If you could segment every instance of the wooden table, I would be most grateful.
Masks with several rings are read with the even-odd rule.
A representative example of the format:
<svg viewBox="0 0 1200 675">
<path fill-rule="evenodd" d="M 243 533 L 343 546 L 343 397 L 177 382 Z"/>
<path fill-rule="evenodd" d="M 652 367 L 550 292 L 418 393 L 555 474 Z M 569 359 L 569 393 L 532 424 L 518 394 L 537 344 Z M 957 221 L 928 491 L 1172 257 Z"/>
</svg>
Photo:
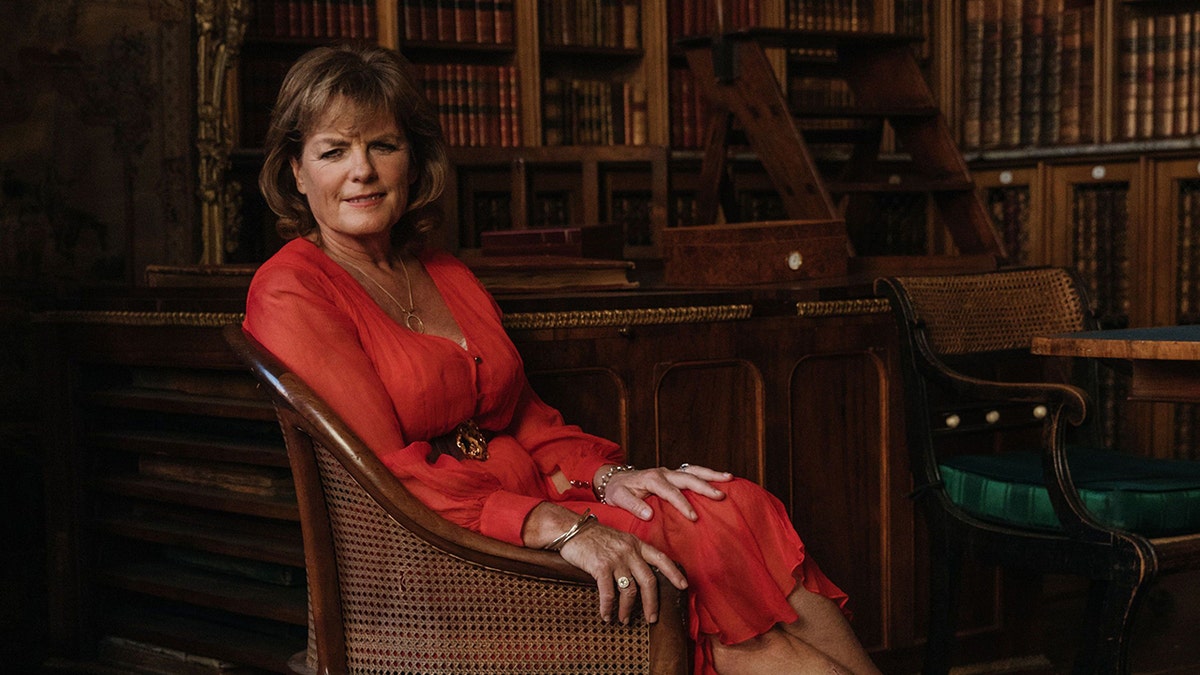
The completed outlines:
<svg viewBox="0 0 1200 675">
<path fill-rule="evenodd" d="M 1126 360 L 1133 364 L 1129 398 L 1134 400 L 1200 403 L 1200 325 L 1188 325 L 1081 332 L 1034 338 L 1031 347 L 1033 354 Z"/>
</svg>

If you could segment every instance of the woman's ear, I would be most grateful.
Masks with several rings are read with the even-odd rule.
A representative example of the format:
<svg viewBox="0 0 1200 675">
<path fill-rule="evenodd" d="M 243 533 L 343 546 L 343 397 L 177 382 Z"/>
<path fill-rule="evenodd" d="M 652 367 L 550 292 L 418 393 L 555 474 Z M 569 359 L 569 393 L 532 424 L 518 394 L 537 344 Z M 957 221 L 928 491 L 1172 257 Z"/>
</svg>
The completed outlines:
<svg viewBox="0 0 1200 675">
<path fill-rule="evenodd" d="M 300 161 L 294 157 L 289 160 L 294 179 L 298 192 L 303 195 L 306 194 L 306 189 L 303 182 L 300 168 Z"/>
</svg>

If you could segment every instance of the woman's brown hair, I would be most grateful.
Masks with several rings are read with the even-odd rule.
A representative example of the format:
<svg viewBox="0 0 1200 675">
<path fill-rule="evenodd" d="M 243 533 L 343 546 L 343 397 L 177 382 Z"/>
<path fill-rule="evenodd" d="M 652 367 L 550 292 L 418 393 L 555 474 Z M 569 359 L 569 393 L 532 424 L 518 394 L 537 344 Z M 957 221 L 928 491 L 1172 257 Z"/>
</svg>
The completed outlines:
<svg viewBox="0 0 1200 675">
<path fill-rule="evenodd" d="M 279 216 L 277 230 L 284 239 L 317 236 L 318 228 L 306 199 L 298 190 L 290 163 L 299 157 L 306 137 L 336 105 L 364 116 L 383 112 L 394 116 L 398 128 L 405 133 L 410 144 L 415 178 L 407 212 L 393 229 L 393 240 L 398 246 L 421 242 L 438 221 L 432 206 L 443 190 L 447 171 L 445 144 L 435 111 L 424 96 L 408 62 L 395 51 L 373 45 L 359 46 L 346 45 L 335 47 L 319 47 L 304 54 L 290 68 L 281 87 L 273 110 L 265 144 L 266 158 L 259 176 L 259 186 L 271 210 Z"/>
</svg>

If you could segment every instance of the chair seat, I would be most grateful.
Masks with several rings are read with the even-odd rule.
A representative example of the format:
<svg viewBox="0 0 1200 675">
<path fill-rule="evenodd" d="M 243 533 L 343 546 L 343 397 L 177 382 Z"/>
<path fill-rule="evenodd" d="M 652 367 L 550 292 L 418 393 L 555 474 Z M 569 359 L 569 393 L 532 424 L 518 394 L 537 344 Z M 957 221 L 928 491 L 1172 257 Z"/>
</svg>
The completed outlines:
<svg viewBox="0 0 1200 675">
<path fill-rule="evenodd" d="M 1200 462 L 1137 457 L 1105 450 L 1076 448 L 1067 451 L 1073 479 L 1088 510 L 1097 520 L 1109 526 L 1151 537 L 1200 532 Z M 951 500 L 969 513 L 985 520 L 1052 531 L 1061 529 L 1042 481 L 1042 460 L 1040 454 L 1032 452 L 1011 452 L 997 455 L 964 455 L 945 459 L 940 466 L 947 493 Z"/>
</svg>

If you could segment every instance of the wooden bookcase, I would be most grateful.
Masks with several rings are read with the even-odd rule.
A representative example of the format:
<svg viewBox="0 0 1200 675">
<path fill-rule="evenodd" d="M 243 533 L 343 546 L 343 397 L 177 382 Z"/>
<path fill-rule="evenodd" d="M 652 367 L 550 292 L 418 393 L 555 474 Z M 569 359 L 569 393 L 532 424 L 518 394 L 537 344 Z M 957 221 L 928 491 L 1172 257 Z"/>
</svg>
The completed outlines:
<svg viewBox="0 0 1200 675">
<path fill-rule="evenodd" d="M 356 0 L 340 3 L 276 0 L 234 4 L 227 22 L 245 32 L 224 31 L 229 40 L 212 44 L 213 55 L 232 56 L 223 106 L 229 157 L 225 173 L 208 171 L 205 186 L 228 185 L 205 210 L 206 263 L 252 263 L 266 258 L 278 247 L 273 218 L 257 194 L 256 179 L 266 118 L 283 72 L 297 56 L 315 45 L 348 40 L 370 40 L 399 50 L 432 79 L 431 98 L 446 111 L 455 181 L 443 202 L 450 230 L 442 242 L 452 250 L 475 247 L 482 216 L 510 207 L 491 221 L 514 228 L 620 222 L 627 232 L 626 258 L 653 259 L 660 253 L 656 232 L 667 226 L 689 223 L 685 206 L 696 198 L 687 174 L 700 162 L 696 90 L 679 84 L 687 63 L 673 40 L 712 28 L 708 0 L 618 0 L 590 3 L 508 0 L 475 6 L 441 0 Z M 841 30 L 906 31 L 933 38 L 937 15 L 933 0 L 863 0 L 857 3 L 831 3 L 808 0 L 739 0 L 731 3 L 734 26 L 801 27 Z M 589 117 L 579 106 L 547 104 L 547 81 L 601 81 L 633 89 L 639 131 L 591 138 L 602 142 L 583 144 L 562 143 L 563 133 L 547 135 L 558 117 Z M 496 122 L 461 122 L 473 94 L 488 108 L 504 108 L 507 132 L 459 131 Z M 337 35 L 315 18 L 320 7 L 355 7 L 362 23 Z M 780 78 L 798 90 L 792 102 L 805 106 L 795 71 L 803 57 L 778 50 L 770 55 Z M 770 212 L 769 200 L 752 177 L 735 220 Z M 938 57 L 938 41 L 929 38 L 921 49 L 923 67 L 933 76 L 947 59 Z M 484 6 L 510 12 L 511 32 L 496 33 L 498 21 Z M 566 209 L 539 204 L 537 193 L 566 195 Z M 620 21 L 621 44 L 590 44 L 613 31 L 612 21 Z M 624 128 L 625 112 L 616 112 L 612 126 Z M 561 187 L 541 189 L 536 176 Z M 568 29 L 551 37 L 550 24 Z M 465 84 L 483 82 L 475 95 Z M 602 20 L 592 32 L 596 6 Z M 504 184 L 513 185 L 509 198 L 503 199 Z M 562 16 L 577 11 L 573 23 Z"/>
</svg>

